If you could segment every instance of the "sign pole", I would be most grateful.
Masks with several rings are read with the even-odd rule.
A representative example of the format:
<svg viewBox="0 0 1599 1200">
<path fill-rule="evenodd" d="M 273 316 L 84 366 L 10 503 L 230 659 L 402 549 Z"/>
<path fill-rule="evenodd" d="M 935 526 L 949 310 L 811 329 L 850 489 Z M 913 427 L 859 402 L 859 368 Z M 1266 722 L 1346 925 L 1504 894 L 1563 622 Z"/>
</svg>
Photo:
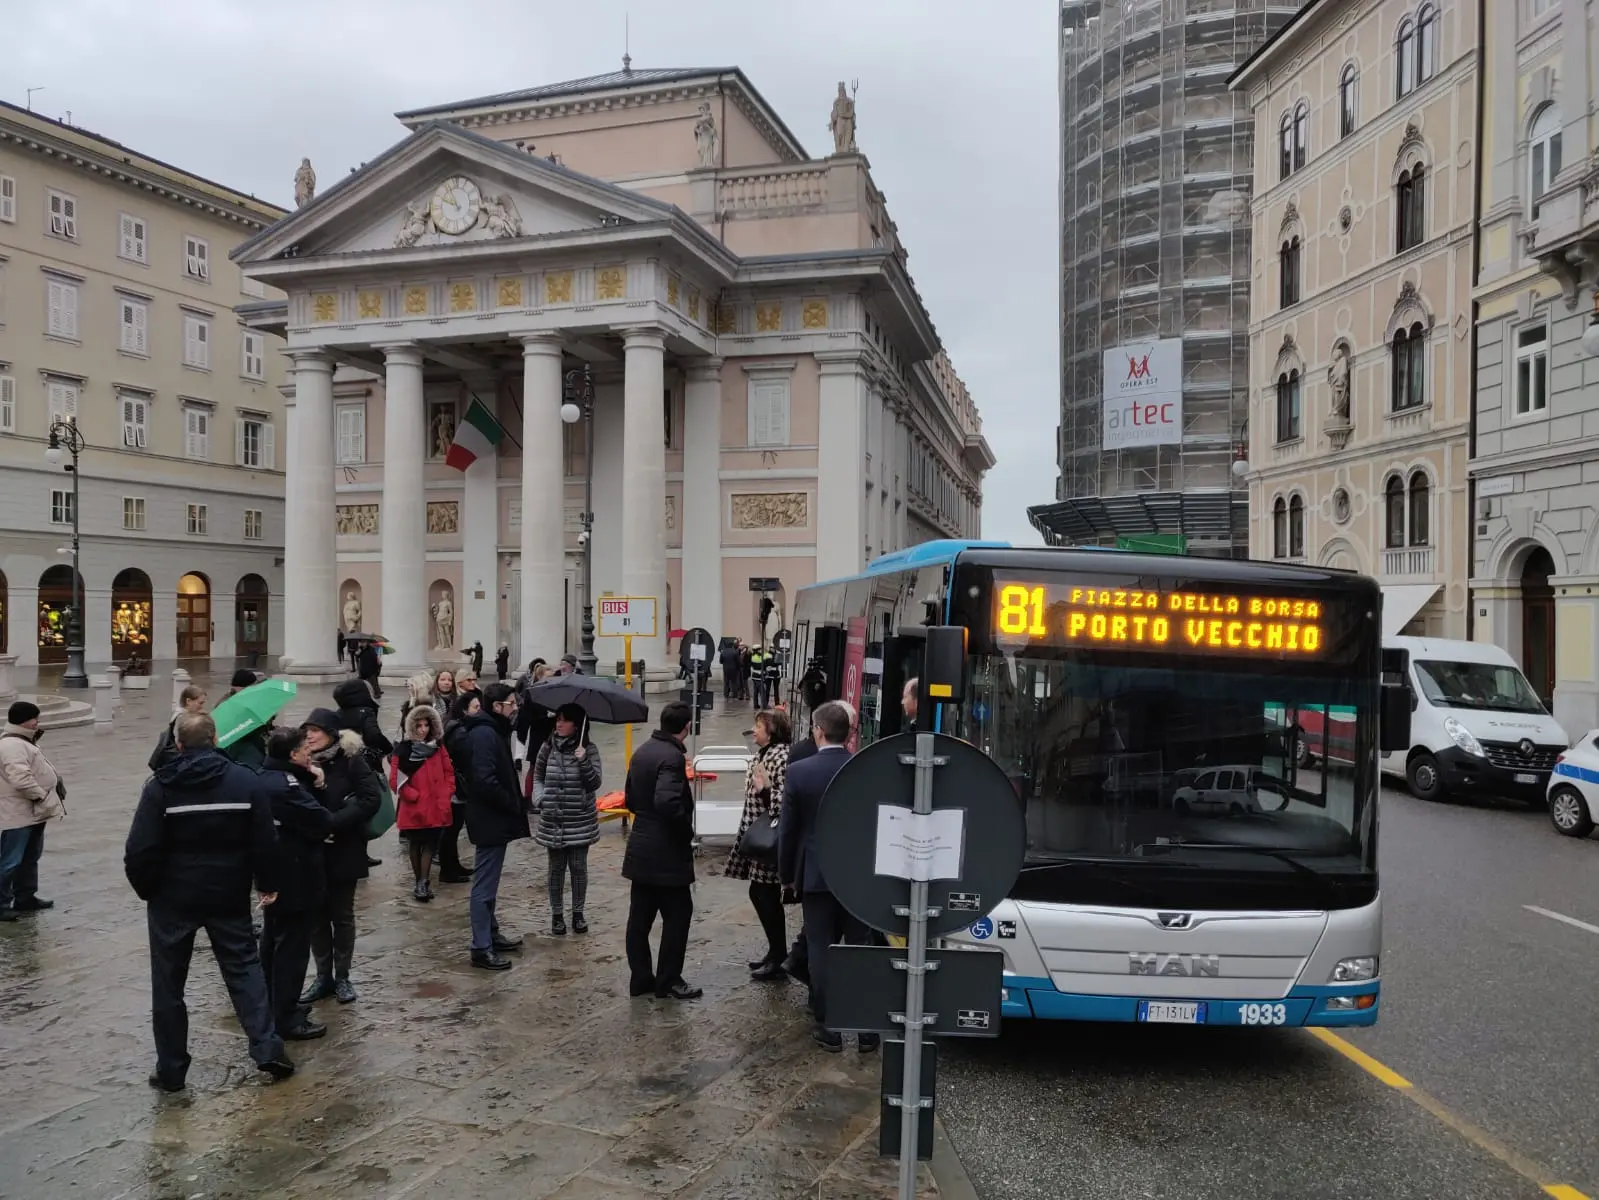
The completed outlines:
<svg viewBox="0 0 1599 1200">
<path fill-rule="evenodd" d="M 623 638 L 624 646 L 624 686 L 631 693 L 633 682 L 632 666 L 633 662 L 632 641 L 632 634 L 625 634 Z M 632 723 L 624 725 L 624 773 L 632 758 Z"/>
<path fill-rule="evenodd" d="M 928 883 L 924 880 L 911 880 L 908 912 L 904 1054 L 905 1058 L 900 1101 L 901 1122 L 899 1200 L 916 1200 L 920 1109 L 922 1105 L 921 1080 L 924 1005 L 927 962 Z M 913 812 L 922 815 L 932 814 L 933 776 L 935 768 L 935 736 L 923 731 L 916 736 Z"/>
</svg>

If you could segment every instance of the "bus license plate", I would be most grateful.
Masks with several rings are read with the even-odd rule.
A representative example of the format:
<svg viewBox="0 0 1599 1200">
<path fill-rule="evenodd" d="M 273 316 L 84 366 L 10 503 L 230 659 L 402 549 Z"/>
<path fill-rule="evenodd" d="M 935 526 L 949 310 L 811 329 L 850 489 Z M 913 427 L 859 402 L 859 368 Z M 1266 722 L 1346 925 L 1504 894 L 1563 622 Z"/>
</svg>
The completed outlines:
<svg viewBox="0 0 1599 1200">
<path fill-rule="evenodd" d="M 1519 773 L 1515 775 L 1515 782 L 1519 784 L 1535 784 L 1539 782 L 1538 775 L 1531 773 Z"/>
<path fill-rule="evenodd" d="M 1150 1001 L 1139 1001 L 1137 1016 L 1138 1022 L 1200 1024 L 1205 1023 L 1207 1004 L 1198 1002 L 1184 1002 Z"/>
</svg>

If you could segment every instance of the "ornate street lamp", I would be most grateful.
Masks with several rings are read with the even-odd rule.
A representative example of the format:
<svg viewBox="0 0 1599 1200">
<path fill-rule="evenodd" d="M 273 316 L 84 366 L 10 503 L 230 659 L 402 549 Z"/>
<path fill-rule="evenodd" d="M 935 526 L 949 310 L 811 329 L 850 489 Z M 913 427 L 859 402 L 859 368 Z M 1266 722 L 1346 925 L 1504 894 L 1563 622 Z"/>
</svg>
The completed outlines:
<svg viewBox="0 0 1599 1200">
<path fill-rule="evenodd" d="M 570 426 L 582 419 L 584 426 L 585 486 L 580 538 L 583 550 L 583 599 L 580 632 L 579 664 L 583 674 L 594 675 L 597 662 L 594 647 L 595 631 L 592 600 L 592 564 L 594 449 L 594 387 L 590 368 L 587 363 L 564 373 L 564 399 L 560 412 L 561 420 Z"/>
<path fill-rule="evenodd" d="M 73 475 L 72 504 L 72 533 L 71 550 L 73 577 L 72 598 L 67 628 L 67 666 L 61 682 L 63 688 L 87 688 L 88 681 L 84 665 L 84 637 L 82 619 L 83 599 L 80 566 L 80 520 L 79 458 L 86 444 L 83 435 L 74 422 L 56 419 L 50 426 L 45 456 L 52 466 L 59 466 Z M 71 463 L 63 464 L 65 455 L 70 455 Z"/>
</svg>

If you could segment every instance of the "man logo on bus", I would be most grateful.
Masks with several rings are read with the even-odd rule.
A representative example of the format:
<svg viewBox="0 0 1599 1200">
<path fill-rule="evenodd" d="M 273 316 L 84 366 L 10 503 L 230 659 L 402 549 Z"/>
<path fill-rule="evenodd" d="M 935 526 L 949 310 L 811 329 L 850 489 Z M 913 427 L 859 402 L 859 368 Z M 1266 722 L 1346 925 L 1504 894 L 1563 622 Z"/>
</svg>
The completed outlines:
<svg viewBox="0 0 1599 1200">
<path fill-rule="evenodd" d="M 1128 380 L 1134 380 L 1149 378 L 1151 353 L 1147 353 L 1140 358 L 1129 354 Z"/>
</svg>

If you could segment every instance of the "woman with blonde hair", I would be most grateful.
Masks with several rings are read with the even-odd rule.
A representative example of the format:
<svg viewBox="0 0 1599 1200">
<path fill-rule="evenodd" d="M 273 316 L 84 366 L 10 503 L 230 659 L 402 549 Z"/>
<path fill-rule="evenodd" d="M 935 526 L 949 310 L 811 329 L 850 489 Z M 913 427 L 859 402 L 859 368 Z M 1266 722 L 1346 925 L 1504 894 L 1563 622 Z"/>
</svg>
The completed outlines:
<svg viewBox="0 0 1599 1200">
<path fill-rule="evenodd" d="M 408 696 L 402 705 L 400 717 L 400 726 L 402 738 L 408 738 L 406 720 L 412 709 L 422 706 L 434 707 L 434 697 L 435 677 L 432 672 L 424 671 L 412 675 L 407 681 Z"/>
</svg>

